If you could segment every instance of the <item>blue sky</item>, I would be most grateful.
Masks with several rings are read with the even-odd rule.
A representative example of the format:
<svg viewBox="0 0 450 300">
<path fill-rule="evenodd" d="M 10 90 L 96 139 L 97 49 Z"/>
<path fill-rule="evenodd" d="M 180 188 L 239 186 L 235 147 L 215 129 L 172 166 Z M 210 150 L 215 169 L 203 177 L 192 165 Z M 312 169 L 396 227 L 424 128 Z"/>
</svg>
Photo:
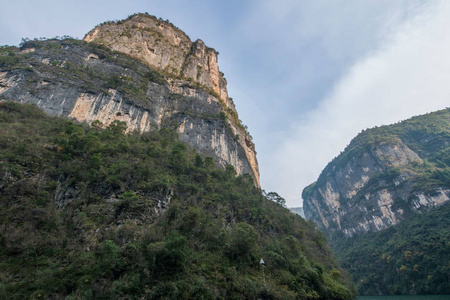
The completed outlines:
<svg viewBox="0 0 450 300">
<path fill-rule="evenodd" d="M 3 2 L 0 14 L 0 44 L 18 45 L 22 38 L 49 37 L 68 35 L 81 38 L 96 25 L 107 20 L 122 19 L 135 12 L 145 12 L 169 20 L 189 35 L 193 41 L 199 37 L 209 46 L 219 51 L 219 66 L 227 78 L 229 94 L 234 99 L 241 119 L 248 126 L 256 144 L 260 166 L 262 188 L 268 191 L 275 191 L 286 198 L 289 207 L 301 206 L 301 190 L 316 180 L 320 172 L 331 159 L 339 154 L 356 134 L 366 128 L 392 123 L 420 114 L 448 107 L 450 102 L 450 1 L 440 0 L 314 0 L 227 0 L 156 0 L 98 1 L 16 0 Z"/>
</svg>

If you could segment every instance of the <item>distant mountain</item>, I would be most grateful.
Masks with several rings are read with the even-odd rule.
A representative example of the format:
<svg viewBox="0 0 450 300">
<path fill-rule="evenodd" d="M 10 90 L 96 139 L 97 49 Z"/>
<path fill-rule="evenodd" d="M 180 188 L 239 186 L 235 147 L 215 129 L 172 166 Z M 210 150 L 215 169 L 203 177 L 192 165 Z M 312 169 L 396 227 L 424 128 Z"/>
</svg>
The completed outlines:
<svg viewBox="0 0 450 300">
<path fill-rule="evenodd" d="M 450 293 L 449 281 L 441 283 L 434 279 L 443 277 L 434 272 L 446 272 L 448 278 L 449 255 L 443 255 L 445 249 L 450 250 L 448 236 L 440 236 L 424 227 L 422 231 L 418 232 L 405 229 L 393 229 L 386 232 L 397 232 L 395 237 L 389 237 L 380 232 L 398 224 L 419 224 L 417 220 L 425 221 L 424 216 L 434 216 L 433 210 L 441 210 L 450 200 L 450 108 L 440 111 L 412 118 L 394 125 L 378 127 L 364 131 L 352 140 L 348 147 L 324 169 L 316 182 L 304 189 L 303 194 L 305 214 L 308 220 L 314 221 L 321 230 L 325 232 L 344 264 L 351 271 L 361 289 L 360 293 L 390 294 L 429 293 Z M 379 256 L 390 257 L 391 270 L 380 273 Z M 374 246 L 372 256 L 367 252 L 372 250 L 363 246 L 365 243 L 378 246 L 384 245 L 383 253 L 376 251 Z M 439 224 L 445 231 L 450 231 L 450 222 L 448 218 L 439 218 Z M 414 236 L 414 247 L 398 241 L 410 241 L 412 231 L 420 237 Z M 441 261 L 444 266 L 430 269 L 431 261 Z M 430 243 L 430 237 L 442 239 L 443 245 Z M 373 271 L 365 274 L 358 268 L 367 268 L 368 264 Z M 419 264 L 411 265 L 412 259 L 409 252 Z M 395 275 L 401 280 L 386 280 Z"/>
<path fill-rule="evenodd" d="M 301 216 L 301 217 L 305 218 L 303 207 L 293 207 L 288 209 L 290 210 L 290 211 Z"/>
</svg>

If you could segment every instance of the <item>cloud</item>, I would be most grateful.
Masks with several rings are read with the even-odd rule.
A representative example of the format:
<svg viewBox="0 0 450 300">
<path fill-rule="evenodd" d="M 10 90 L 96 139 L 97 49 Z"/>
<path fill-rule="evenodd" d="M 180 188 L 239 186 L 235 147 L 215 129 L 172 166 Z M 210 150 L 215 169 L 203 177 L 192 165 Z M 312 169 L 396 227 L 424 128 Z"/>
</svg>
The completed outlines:
<svg viewBox="0 0 450 300">
<path fill-rule="evenodd" d="M 395 32 L 372 54 L 354 64 L 325 99 L 301 121 L 294 123 L 291 128 L 291 136 L 280 145 L 268 165 L 263 168 L 271 170 L 265 173 L 266 178 L 262 185 L 276 187 L 278 192 L 286 198 L 290 206 L 299 206 L 302 189 L 316 180 L 320 172 L 333 157 L 339 154 L 356 134 L 363 129 L 378 125 L 389 124 L 420 114 L 449 107 L 450 98 L 450 1 L 436 1 L 427 6 L 423 13 L 397 26 Z"/>
<path fill-rule="evenodd" d="M 274 177 L 282 176 L 274 162 L 274 156 L 283 140 L 292 138 L 292 124 L 304 119 L 307 113 L 317 108 L 320 104 L 331 92 L 332 87 L 344 76 L 350 67 L 371 53 L 376 52 L 393 30 L 406 20 L 419 13 L 426 5 L 423 0 L 381 0 L 360 2 L 355 0 L 318 1 L 299 1 L 285 0 L 281 1 L 261 0 L 249 9 L 230 39 L 233 51 L 225 48 L 224 53 L 231 53 L 232 61 L 227 66 L 221 57 L 221 66 L 229 79 L 229 93 L 234 98 L 240 117 L 249 128 L 257 147 L 263 188 L 283 193 L 288 189 L 281 185 L 292 185 L 296 183 L 286 179 L 274 181 Z"/>
</svg>

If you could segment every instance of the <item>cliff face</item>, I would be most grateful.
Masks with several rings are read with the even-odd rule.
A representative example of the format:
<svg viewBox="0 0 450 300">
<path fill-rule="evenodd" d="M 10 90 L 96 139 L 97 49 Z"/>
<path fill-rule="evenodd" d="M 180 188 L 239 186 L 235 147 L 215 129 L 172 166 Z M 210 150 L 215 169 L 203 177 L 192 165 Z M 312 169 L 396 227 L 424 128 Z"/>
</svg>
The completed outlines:
<svg viewBox="0 0 450 300">
<path fill-rule="evenodd" d="M 216 49 L 208 48 L 201 39 L 193 42 L 185 33 L 169 23 L 145 14 L 136 14 L 126 20 L 114 23 L 108 22 L 98 26 L 91 31 L 84 37 L 85 41 L 103 44 L 112 50 L 125 53 L 144 62 L 150 66 L 171 75 L 193 80 L 213 90 L 223 101 L 228 102 L 226 106 L 234 108 L 228 97 L 226 81 L 219 69 Z"/>
<path fill-rule="evenodd" d="M 211 157 L 222 166 L 231 164 L 239 174 L 249 173 L 259 187 L 259 173 L 255 150 L 250 136 L 240 122 L 231 99 L 227 96 L 225 80 L 218 69 L 216 51 L 206 47 L 202 41 L 192 43 L 184 33 L 170 24 L 147 15 L 136 15 L 125 21 L 101 25 L 89 33 L 84 40 L 97 42 L 91 43 L 74 40 L 30 41 L 18 49 L 13 47 L 2 49 L 0 65 L 0 99 L 36 104 L 49 114 L 67 116 L 81 122 L 100 121 L 104 127 L 115 121 L 125 122 L 129 131 L 145 132 L 163 127 L 175 128 L 181 140 L 195 148 L 200 152 Z"/>
<path fill-rule="evenodd" d="M 303 192 L 304 206 L 306 218 L 317 223 L 320 229 L 331 235 L 336 232 L 341 232 L 348 236 L 369 231 L 378 231 L 400 222 L 415 212 L 436 207 L 450 200 L 449 171 L 450 109 L 419 117 L 394 125 L 368 130 L 355 138 L 341 155 L 336 158 L 324 169 L 317 182 L 306 188 Z"/>
</svg>

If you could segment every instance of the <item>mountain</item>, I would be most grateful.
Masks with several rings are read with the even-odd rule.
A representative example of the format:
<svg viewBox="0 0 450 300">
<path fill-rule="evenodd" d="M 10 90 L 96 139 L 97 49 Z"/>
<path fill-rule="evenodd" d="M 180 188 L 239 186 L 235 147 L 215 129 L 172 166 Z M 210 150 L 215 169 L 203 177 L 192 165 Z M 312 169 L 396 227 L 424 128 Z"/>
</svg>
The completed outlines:
<svg viewBox="0 0 450 300">
<path fill-rule="evenodd" d="M 0 242 L 0 299 L 350 299 L 355 295 L 353 286 L 333 255 L 324 236 L 313 224 L 291 213 L 279 202 L 270 201 L 259 187 L 259 175 L 254 144 L 227 94 L 226 82 L 217 65 L 217 52 L 200 41 L 193 42 L 174 25 L 145 14 L 136 14 L 123 21 L 106 22 L 87 34 L 84 41 L 69 38 L 25 41 L 20 47 L 0 47 Z"/>
<path fill-rule="evenodd" d="M 255 147 L 249 134 L 239 118 L 232 100 L 227 94 L 226 81 L 217 64 L 217 52 L 199 40 L 192 42 L 187 35 L 170 23 L 146 14 L 136 14 L 123 21 L 107 22 L 97 27 L 84 37 L 87 42 L 72 39 L 39 41 L 35 40 L 26 42 L 20 47 L 1 47 L 0 52 L 0 99 L 36 104 L 49 114 L 68 117 L 90 124 L 97 120 L 105 127 L 117 120 L 126 123 L 128 131 L 146 132 L 164 127 L 176 128 L 181 140 L 206 155 L 213 157 L 214 161 L 224 167 L 230 163 L 239 174 L 249 173 L 259 187 L 259 173 Z"/>
<path fill-rule="evenodd" d="M 180 142 L 176 131 L 164 128 L 150 132 L 122 134 L 126 129 L 123 123 L 114 122 L 104 129 L 96 124 L 79 124 L 62 117 L 51 117 L 33 105 L 8 102 L 0 104 L 0 264 L 0 298 L 5 299 L 330 299 L 351 299 L 354 293 L 348 278 L 340 268 L 322 233 L 316 230 L 314 225 L 295 215 L 278 203 L 267 200 L 248 173 L 238 176 L 230 164 L 225 169 L 215 167 L 212 159 L 198 154 L 196 150 Z M 259 265 L 262 257 L 265 265 Z"/>
<path fill-rule="evenodd" d="M 289 208 L 290 211 L 303 217 L 304 219 L 305 217 L 303 207 L 292 207 L 294 208 Z"/>
<path fill-rule="evenodd" d="M 450 108 L 407 120 L 393 125 L 378 127 L 364 131 L 354 138 L 343 152 L 326 166 L 316 182 L 304 189 L 303 194 L 305 214 L 308 220 L 312 220 L 325 232 L 342 262 L 351 272 L 360 287 L 360 293 L 390 294 L 429 293 L 450 293 L 450 287 L 448 283 L 449 257 L 442 254 L 449 249 L 450 241 L 444 232 L 450 229 L 449 219 L 444 217 L 435 218 L 436 225 L 443 230 L 434 231 L 418 221 L 425 222 L 427 215 L 431 218 L 440 213 L 445 216 L 449 202 L 450 190 Z M 382 272 L 380 261 L 389 258 L 390 267 Z M 422 230 L 413 230 L 414 226 L 423 226 Z M 441 283 L 443 271 L 447 280 Z M 441 241 L 437 243 L 430 242 L 430 238 Z M 439 260 L 443 265 L 435 265 Z M 399 280 L 387 280 L 394 277 Z M 362 269 L 371 270 L 365 273 Z"/>
</svg>

